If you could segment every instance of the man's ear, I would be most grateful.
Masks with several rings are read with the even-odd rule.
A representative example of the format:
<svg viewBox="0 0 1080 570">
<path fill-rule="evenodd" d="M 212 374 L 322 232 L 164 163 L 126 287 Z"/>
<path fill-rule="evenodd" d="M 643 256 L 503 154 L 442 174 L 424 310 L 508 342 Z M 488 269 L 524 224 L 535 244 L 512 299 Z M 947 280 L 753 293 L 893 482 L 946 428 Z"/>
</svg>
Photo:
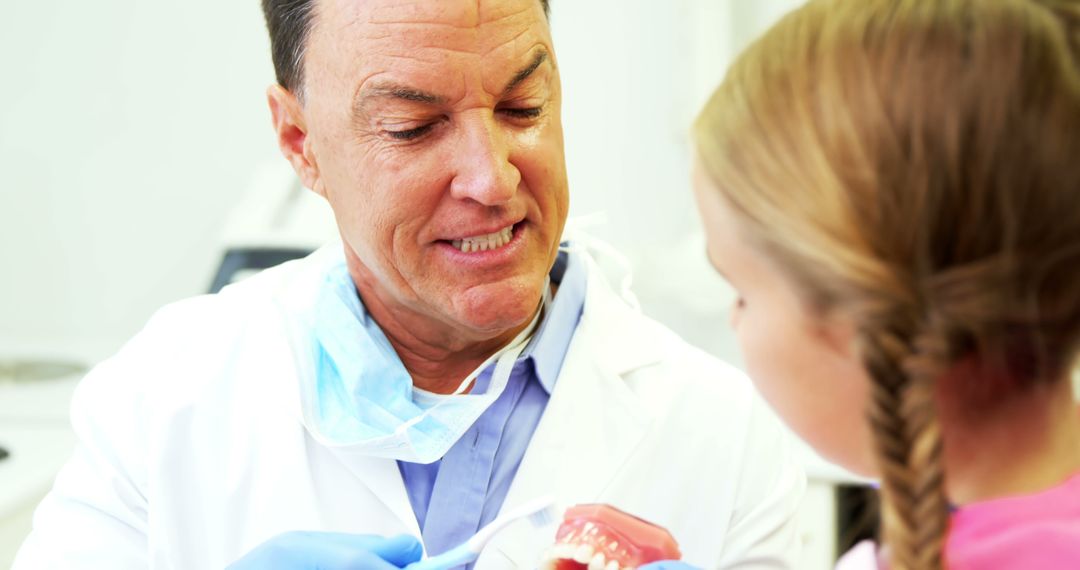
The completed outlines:
<svg viewBox="0 0 1080 570">
<path fill-rule="evenodd" d="M 295 95 L 277 83 L 267 89 L 267 98 L 279 146 L 285 158 L 290 162 L 303 185 L 325 197 L 317 164 L 307 139 L 308 129 L 303 107 Z"/>
</svg>

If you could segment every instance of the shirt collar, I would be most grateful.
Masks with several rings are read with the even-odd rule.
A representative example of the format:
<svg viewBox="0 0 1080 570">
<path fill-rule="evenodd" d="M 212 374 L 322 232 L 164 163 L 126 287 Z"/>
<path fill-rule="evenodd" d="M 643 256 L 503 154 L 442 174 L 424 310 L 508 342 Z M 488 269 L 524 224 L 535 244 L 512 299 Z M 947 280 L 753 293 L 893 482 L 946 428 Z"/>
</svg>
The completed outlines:
<svg viewBox="0 0 1080 570">
<path fill-rule="evenodd" d="M 537 379 L 546 391 L 551 394 L 562 367 L 567 352 L 583 310 L 587 282 L 585 266 L 580 256 L 561 250 L 550 273 L 552 282 L 559 285 L 558 290 L 550 306 L 531 342 L 524 352 L 522 357 L 532 360 Z"/>
</svg>

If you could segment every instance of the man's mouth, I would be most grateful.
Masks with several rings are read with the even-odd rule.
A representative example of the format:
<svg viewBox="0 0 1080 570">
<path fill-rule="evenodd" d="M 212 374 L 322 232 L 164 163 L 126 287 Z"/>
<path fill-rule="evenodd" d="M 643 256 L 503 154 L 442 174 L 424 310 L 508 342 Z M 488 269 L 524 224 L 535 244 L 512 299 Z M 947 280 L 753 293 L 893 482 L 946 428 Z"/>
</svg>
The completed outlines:
<svg viewBox="0 0 1080 570">
<path fill-rule="evenodd" d="M 489 251 L 501 249 L 511 242 L 514 236 L 514 226 L 510 225 L 493 233 L 482 235 L 462 238 L 448 241 L 453 247 L 464 253 L 469 253 Z"/>
</svg>

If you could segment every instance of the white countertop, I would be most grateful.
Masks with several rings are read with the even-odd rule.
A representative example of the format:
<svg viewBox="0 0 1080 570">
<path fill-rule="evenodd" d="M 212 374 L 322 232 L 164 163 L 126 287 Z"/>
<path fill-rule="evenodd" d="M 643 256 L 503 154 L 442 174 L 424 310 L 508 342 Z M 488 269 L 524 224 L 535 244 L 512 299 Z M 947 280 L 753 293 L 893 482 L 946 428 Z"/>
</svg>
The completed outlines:
<svg viewBox="0 0 1080 570">
<path fill-rule="evenodd" d="M 69 421 L 69 410 L 71 395 L 80 377 L 75 377 L 29 382 L 0 382 L 0 445 L 11 454 L 0 462 L 0 519 L 28 508 L 28 502 L 38 500 L 51 486 L 57 472 L 73 451 L 75 440 Z"/>
<path fill-rule="evenodd" d="M 74 450 L 75 438 L 69 427 L 45 424 L 33 425 L 13 425 L 0 419 L 0 444 L 11 453 L 6 459 L 0 461 L 0 520 L 25 509 L 30 501 L 36 501 L 51 488 L 56 474 Z"/>
</svg>

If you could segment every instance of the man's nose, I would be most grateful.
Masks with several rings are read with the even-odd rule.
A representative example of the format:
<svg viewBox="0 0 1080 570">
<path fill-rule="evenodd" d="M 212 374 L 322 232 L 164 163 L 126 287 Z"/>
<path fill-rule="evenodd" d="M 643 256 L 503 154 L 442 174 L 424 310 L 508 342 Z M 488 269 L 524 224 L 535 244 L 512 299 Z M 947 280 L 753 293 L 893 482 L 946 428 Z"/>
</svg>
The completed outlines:
<svg viewBox="0 0 1080 570">
<path fill-rule="evenodd" d="M 505 204 L 513 197 L 521 180 L 521 174 L 515 165 L 510 162 L 510 136 L 498 122 L 497 118 L 490 115 L 482 116 L 478 113 L 463 122 L 463 128 L 458 142 L 459 146 L 455 154 L 456 171 L 450 187 L 451 196 L 461 200 L 472 200 L 486 206 Z"/>
</svg>

